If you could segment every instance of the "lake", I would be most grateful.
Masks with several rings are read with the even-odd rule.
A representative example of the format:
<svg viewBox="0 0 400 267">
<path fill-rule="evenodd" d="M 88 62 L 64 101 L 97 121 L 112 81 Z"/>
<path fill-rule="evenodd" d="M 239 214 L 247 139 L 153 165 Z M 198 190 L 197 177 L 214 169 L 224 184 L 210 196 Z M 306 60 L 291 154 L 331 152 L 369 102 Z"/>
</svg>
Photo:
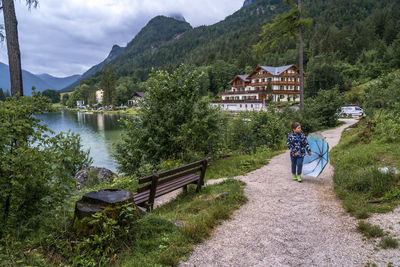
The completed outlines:
<svg viewBox="0 0 400 267">
<path fill-rule="evenodd" d="M 70 111 L 65 110 L 57 113 L 48 113 L 40 115 L 39 118 L 52 130 L 56 133 L 71 131 L 80 135 L 81 139 L 81 143 L 84 150 L 90 149 L 90 155 L 93 159 L 93 163 L 92 165 L 109 169 L 116 172 L 117 164 L 112 155 L 113 148 L 112 143 L 119 140 L 122 129 L 118 121 L 118 120 L 125 115 L 107 114 L 98 113 L 90 114 L 82 112 Z"/>
</svg>

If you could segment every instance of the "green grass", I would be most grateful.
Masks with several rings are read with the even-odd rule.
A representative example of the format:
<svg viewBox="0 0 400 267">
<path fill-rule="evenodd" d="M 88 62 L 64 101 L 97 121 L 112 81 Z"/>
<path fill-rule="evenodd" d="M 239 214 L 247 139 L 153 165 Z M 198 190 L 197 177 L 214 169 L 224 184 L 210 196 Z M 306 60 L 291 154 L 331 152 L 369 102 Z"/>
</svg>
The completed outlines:
<svg viewBox="0 0 400 267">
<path fill-rule="evenodd" d="M 375 139 L 368 128 L 362 120 L 357 126 L 349 131 L 344 131 L 340 143 L 331 151 L 330 156 L 331 162 L 335 168 L 334 179 L 334 188 L 339 198 L 343 200 L 343 206 L 352 215 L 361 219 L 367 218 L 372 213 L 379 213 L 391 211 L 398 205 L 400 199 L 399 188 L 399 176 L 381 173 L 378 169 L 379 167 L 390 166 L 400 169 L 400 143 L 386 143 Z M 384 200 L 380 203 L 367 203 L 372 200 Z"/>
<path fill-rule="evenodd" d="M 179 195 L 176 199 L 156 209 L 149 215 L 144 217 L 137 222 L 137 232 L 135 235 L 135 241 L 129 245 L 129 249 L 123 252 L 113 264 L 119 266 L 176 266 L 182 260 L 186 260 L 193 248 L 193 245 L 200 242 L 209 237 L 213 229 L 223 221 L 229 218 L 233 212 L 246 202 L 247 200 L 243 193 L 244 183 L 240 181 L 230 179 L 221 183 L 204 187 L 200 193 L 195 193 L 194 187 L 189 188 L 188 193 Z M 222 192 L 228 193 L 225 197 L 217 198 L 215 197 Z M 179 227 L 175 226 L 174 221 L 181 223 L 184 227 Z"/>
<path fill-rule="evenodd" d="M 386 236 L 381 239 L 380 246 L 385 249 L 392 248 L 397 248 L 399 244 L 398 241 L 390 236 Z"/>
<path fill-rule="evenodd" d="M 358 231 L 368 238 L 372 238 L 381 237 L 383 236 L 383 231 L 379 226 L 373 225 L 364 221 L 360 221 L 358 227 L 357 226 Z"/>
<path fill-rule="evenodd" d="M 211 166 L 207 169 L 206 173 L 205 180 L 215 179 L 229 177 L 233 177 L 246 174 L 247 173 L 257 169 L 267 164 L 272 157 L 276 155 L 280 154 L 285 151 L 283 150 L 274 151 L 270 150 L 264 150 L 251 155 L 243 154 L 235 154 L 230 157 L 226 158 L 222 158 L 211 162 Z"/>
</svg>

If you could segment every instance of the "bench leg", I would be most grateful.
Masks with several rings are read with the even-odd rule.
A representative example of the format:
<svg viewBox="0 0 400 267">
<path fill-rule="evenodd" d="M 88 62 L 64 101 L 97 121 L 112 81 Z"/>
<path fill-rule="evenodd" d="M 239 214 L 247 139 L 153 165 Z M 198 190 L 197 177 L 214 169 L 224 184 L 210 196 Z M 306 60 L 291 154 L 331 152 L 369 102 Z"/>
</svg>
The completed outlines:
<svg viewBox="0 0 400 267">
<path fill-rule="evenodd" d="M 186 193 L 188 192 L 188 186 L 186 185 L 184 186 L 183 187 L 183 192 Z"/>
</svg>

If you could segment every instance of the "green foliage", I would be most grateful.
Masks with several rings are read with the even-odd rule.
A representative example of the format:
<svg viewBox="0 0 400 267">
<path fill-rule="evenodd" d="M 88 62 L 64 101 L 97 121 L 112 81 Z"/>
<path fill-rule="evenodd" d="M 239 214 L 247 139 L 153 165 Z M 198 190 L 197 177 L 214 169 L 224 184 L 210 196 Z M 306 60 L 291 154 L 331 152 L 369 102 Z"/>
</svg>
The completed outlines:
<svg viewBox="0 0 400 267">
<path fill-rule="evenodd" d="M 42 96 L 35 94 L 31 97 L 12 98 L 4 102 L 0 102 L 0 122 L 2 126 L 0 130 L 0 174 L 1 178 L 0 195 L 0 210 L 2 217 L 0 234 L 13 231 L 19 227 L 19 233 L 24 235 L 26 230 L 34 230 L 40 221 L 40 217 L 55 211 L 72 193 L 75 183 L 73 178 L 77 170 L 91 163 L 87 152 L 80 151 L 80 139 L 77 135 L 63 133 L 50 137 L 51 132 L 36 119 L 34 115 L 49 111 L 50 107 Z"/>
<path fill-rule="evenodd" d="M 106 208 L 103 212 L 94 214 L 91 218 L 84 218 L 80 220 L 76 218 L 74 224 L 79 239 L 76 241 L 76 245 L 70 253 L 72 253 L 71 258 L 73 265 L 92 266 L 105 265 L 109 262 L 112 255 L 122 248 L 125 242 L 132 242 L 134 239 L 135 228 L 137 227 L 136 222 L 139 218 L 139 214 L 133 203 L 127 203 L 127 204 Z"/>
<path fill-rule="evenodd" d="M 137 116 L 124 121 L 126 128 L 121 141 L 116 146 L 116 158 L 119 162 L 121 171 L 127 173 L 134 173 L 143 163 L 157 164 L 169 159 L 180 159 L 188 161 L 211 155 L 218 151 L 221 135 L 221 119 L 219 111 L 211 107 L 206 99 L 199 99 L 199 74 L 188 67 L 183 65 L 170 74 L 164 71 L 153 72 L 148 83 L 147 99 L 139 111 Z"/>
<path fill-rule="evenodd" d="M 334 148 L 330 154 L 330 158 L 332 163 L 335 168 L 334 181 L 334 187 L 337 194 L 343 201 L 343 205 L 347 211 L 359 218 L 364 218 L 373 212 L 385 212 L 389 211 L 395 206 L 398 199 L 398 185 L 399 177 L 390 173 L 385 174 L 378 170 L 379 167 L 395 166 L 400 167 L 400 147 L 398 143 L 388 143 L 378 139 L 371 132 L 371 128 L 366 120 L 362 120 L 358 125 L 350 130 L 343 133 L 341 143 Z M 386 199 L 380 204 L 368 204 L 367 201 L 377 199 Z"/>
<path fill-rule="evenodd" d="M 337 112 L 340 106 L 342 106 L 344 101 L 342 95 L 336 90 L 323 90 L 318 92 L 317 96 L 314 98 L 308 98 L 306 101 L 306 109 L 307 109 L 306 113 L 310 114 L 310 116 L 313 116 L 318 119 L 323 127 L 332 127 L 338 125 L 338 117 Z"/>
<path fill-rule="evenodd" d="M 2 88 L 0 88 L 0 101 L 5 101 L 6 99 L 6 97 L 5 96 Z"/>
<path fill-rule="evenodd" d="M 370 116 L 375 112 L 383 109 L 388 110 L 399 111 L 400 95 L 400 73 L 396 72 L 383 77 L 380 79 L 371 83 L 365 90 L 365 99 L 364 103 L 365 109 L 365 113 Z"/>
<path fill-rule="evenodd" d="M 343 92 L 345 88 L 344 80 L 340 71 L 328 58 L 326 55 L 320 55 L 311 59 L 308 63 L 307 74 L 308 76 L 306 80 L 305 92 L 308 96 L 315 97 L 320 90 L 330 90 L 336 88 L 341 92 Z"/>
<path fill-rule="evenodd" d="M 303 18 L 299 19 L 302 12 L 298 9 L 297 5 L 293 4 L 291 10 L 286 13 L 277 15 L 273 20 L 273 22 L 265 25 L 262 29 L 262 33 L 260 35 L 261 39 L 254 47 L 257 54 L 260 55 L 271 49 L 274 50 L 281 50 L 287 48 L 288 40 L 292 40 L 297 38 L 299 33 L 299 28 L 306 29 L 310 27 L 312 22 L 311 18 Z"/>
<path fill-rule="evenodd" d="M 369 238 L 374 238 L 383 236 L 383 230 L 378 226 L 371 225 L 370 223 L 364 221 L 360 221 L 358 226 L 357 229 L 364 235 Z"/>
<path fill-rule="evenodd" d="M 259 168 L 267 164 L 272 157 L 281 153 L 281 150 L 272 151 L 269 147 L 264 146 L 257 148 L 256 153 L 250 155 L 248 154 L 235 154 L 230 157 L 213 160 L 210 167 L 208 167 L 205 178 L 206 180 L 222 178 L 239 176 L 240 175 L 244 175 L 249 172 Z"/>
<path fill-rule="evenodd" d="M 62 103 L 65 107 L 66 106 L 69 99 L 69 95 L 70 94 L 66 93 L 64 94 L 63 94 L 62 99 Z"/>
<path fill-rule="evenodd" d="M 101 82 L 101 86 L 104 91 L 103 96 L 103 102 L 102 102 L 104 106 L 111 106 L 109 105 L 115 106 L 117 102 L 116 89 L 116 82 L 115 73 L 113 67 L 110 65 L 105 65 L 102 72 Z"/>
<path fill-rule="evenodd" d="M 56 90 L 46 89 L 41 94 L 49 99 L 51 103 L 59 103 L 60 101 L 60 92 Z"/>
<path fill-rule="evenodd" d="M 385 236 L 381 239 L 380 246 L 385 249 L 392 248 L 396 248 L 400 245 L 399 244 L 398 240 L 393 238 L 390 236 Z"/>
<path fill-rule="evenodd" d="M 232 120 L 227 131 L 228 136 L 227 141 L 229 148 L 234 151 L 243 151 L 247 153 L 255 153 L 258 148 L 264 146 L 268 147 L 272 149 L 280 149 L 288 132 L 285 122 L 282 118 L 279 113 L 272 109 L 267 112 L 262 111 L 258 112 L 252 112 L 242 113 L 236 118 Z"/>
</svg>

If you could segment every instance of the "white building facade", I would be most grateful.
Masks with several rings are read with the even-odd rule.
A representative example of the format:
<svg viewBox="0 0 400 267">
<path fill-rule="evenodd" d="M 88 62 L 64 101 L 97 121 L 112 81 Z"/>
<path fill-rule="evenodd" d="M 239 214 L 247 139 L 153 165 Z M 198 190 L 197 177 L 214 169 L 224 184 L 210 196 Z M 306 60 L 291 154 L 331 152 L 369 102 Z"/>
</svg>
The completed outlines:
<svg viewBox="0 0 400 267">
<path fill-rule="evenodd" d="M 300 82 L 300 77 L 298 69 L 295 65 L 288 65 L 279 67 L 259 66 L 249 75 L 237 75 L 233 80 L 229 82 L 231 88 L 229 91 L 219 93 L 220 100 L 212 101 L 212 104 L 220 106 L 222 110 L 239 111 L 255 110 L 259 111 L 266 108 L 267 102 L 298 101 L 300 92 L 299 90 Z"/>
</svg>

